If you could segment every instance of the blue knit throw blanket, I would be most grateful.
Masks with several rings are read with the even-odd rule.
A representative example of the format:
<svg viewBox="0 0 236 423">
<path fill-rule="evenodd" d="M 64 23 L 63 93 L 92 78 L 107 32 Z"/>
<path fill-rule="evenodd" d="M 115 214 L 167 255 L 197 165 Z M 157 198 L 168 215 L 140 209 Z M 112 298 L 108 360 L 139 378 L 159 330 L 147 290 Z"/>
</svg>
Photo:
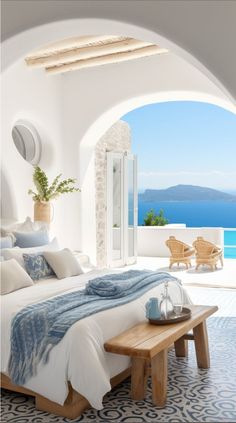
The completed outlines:
<svg viewBox="0 0 236 423">
<path fill-rule="evenodd" d="M 11 331 L 11 350 L 8 368 L 9 375 L 13 383 L 23 385 L 33 376 L 37 375 L 37 367 L 40 362 L 47 363 L 51 349 L 60 342 L 67 331 L 73 324 L 81 319 L 104 310 L 122 305 L 130 302 L 142 296 L 145 292 L 166 281 L 179 281 L 167 273 L 161 272 L 131 270 L 123 273 L 106 275 L 89 281 L 84 290 L 77 291 L 67 294 L 55 297 L 49 300 L 28 306 L 17 313 L 12 322 Z"/>
</svg>

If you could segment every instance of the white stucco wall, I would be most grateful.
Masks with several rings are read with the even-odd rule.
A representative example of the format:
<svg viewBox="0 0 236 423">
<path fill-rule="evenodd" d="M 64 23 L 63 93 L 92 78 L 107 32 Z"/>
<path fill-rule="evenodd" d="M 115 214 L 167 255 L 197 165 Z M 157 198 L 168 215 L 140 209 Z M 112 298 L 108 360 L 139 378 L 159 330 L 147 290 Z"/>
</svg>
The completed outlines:
<svg viewBox="0 0 236 423">
<path fill-rule="evenodd" d="M 82 190 L 81 194 L 75 194 L 62 198 L 55 203 L 55 216 L 52 229 L 57 233 L 63 244 L 75 249 L 82 250 L 89 254 L 94 262 L 96 258 L 96 237 L 94 163 L 94 150 L 96 143 L 109 127 L 130 110 L 148 103 L 178 100 L 195 100 L 211 102 L 231 110 L 235 109 L 226 94 L 205 75 L 184 59 L 170 53 L 166 55 L 146 58 L 141 60 L 82 70 L 59 76 L 46 76 L 42 70 L 29 70 L 24 64 L 23 60 L 17 62 L 8 68 L 3 75 L 2 141 L 2 151 L 4 178 L 11 194 L 12 202 L 8 198 L 9 213 L 21 220 L 27 215 L 32 215 L 32 202 L 27 192 L 31 184 L 32 168 L 19 155 L 12 141 L 11 131 L 14 121 L 20 119 L 29 119 L 36 127 L 43 141 L 43 153 L 40 165 L 49 173 L 49 178 L 62 171 L 64 177 L 77 177 Z"/>
<path fill-rule="evenodd" d="M 1 142 L 2 180 L 2 217 L 9 218 L 15 218 L 21 221 L 27 216 L 33 217 L 33 203 L 31 198 L 28 194 L 28 189 L 33 186 L 32 179 L 33 167 L 24 160 L 18 152 L 13 142 L 11 132 L 14 124 L 17 120 L 21 119 L 30 121 L 36 128 L 42 140 L 42 158 L 40 164 L 46 171 L 51 179 L 63 170 L 63 161 L 61 149 L 62 139 L 62 110 L 61 87 L 61 77 L 51 78 L 46 78 L 42 71 L 37 72 L 29 71 L 24 64 L 23 61 L 19 61 L 6 72 L 2 77 L 2 109 Z M 55 204 L 55 209 L 54 220 L 52 224 L 52 229 L 59 237 L 63 236 L 64 229 L 61 224 L 63 215 L 61 205 L 64 200 L 58 200 Z"/>
</svg>

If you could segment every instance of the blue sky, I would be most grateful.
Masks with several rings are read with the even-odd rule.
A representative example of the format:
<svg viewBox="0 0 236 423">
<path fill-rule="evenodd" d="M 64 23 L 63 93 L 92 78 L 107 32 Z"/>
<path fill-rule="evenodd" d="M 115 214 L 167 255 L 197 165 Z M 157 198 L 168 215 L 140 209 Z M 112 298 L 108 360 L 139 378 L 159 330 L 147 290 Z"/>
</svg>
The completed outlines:
<svg viewBox="0 0 236 423">
<path fill-rule="evenodd" d="M 148 105 L 134 110 L 122 117 L 131 127 L 132 139 L 132 152 L 138 155 L 138 175 L 139 189 L 152 188 L 164 188 L 181 183 L 205 186 L 231 191 L 236 191 L 236 115 L 217 106 L 198 102 L 168 102 Z"/>
</svg>

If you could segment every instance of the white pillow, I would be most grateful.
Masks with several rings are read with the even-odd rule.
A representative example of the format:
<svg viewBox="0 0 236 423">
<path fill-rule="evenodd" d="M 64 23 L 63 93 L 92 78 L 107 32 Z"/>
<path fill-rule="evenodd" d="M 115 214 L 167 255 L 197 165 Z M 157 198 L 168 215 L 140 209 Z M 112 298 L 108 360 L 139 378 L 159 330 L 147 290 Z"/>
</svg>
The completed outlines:
<svg viewBox="0 0 236 423">
<path fill-rule="evenodd" d="M 1 227 L 1 231 L 9 233 L 10 232 L 16 231 L 25 232 L 29 232 L 41 230 L 49 230 L 49 224 L 45 222 L 39 221 L 32 221 L 30 217 L 26 217 L 25 221 L 23 222 L 19 222 L 15 220 L 11 219 L 1 219 L 1 224 L 0 222 Z"/>
<path fill-rule="evenodd" d="M 33 254 L 38 252 L 49 251 L 55 251 L 59 250 L 59 246 L 58 243 L 57 238 L 54 238 L 49 244 L 36 247 L 26 248 L 21 248 L 17 247 L 9 249 L 2 249 L 1 254 L 5 260 L 9 260 L 13 258 L 25 269 L 25 266 L 23 256 L 24 253 L 29 254 Z"/>
<path fill-rule="evenodd" d="M 43 230 L 49 230 L 49 224 L 45 222 L 39 221 L 32 221 L 30 217 L 27 217 L 24 222 L 17 224 L 16 230 L 22 232 L 29 232 Z"/>
<path fill-rule="evenodd" d="M 33 284 L 33 281 L 27 273 L 19 264 L 15 259 L 11 259 L 6 261 L 0 262 L 1 276 L 1 287 L 0 289 L 1 295 L 4 295 L 22 288 L 34 285 Z"/>
<path fill-rule="evenodd" d="M 75 257 L 73 253 L 67 248 L 64 249 L 60 251 L 54 252 L 49 251 L 43 252 L 43 254 L 46 260 L 49 264 L 55 273 L 58 279 L 62 279 L 68 277 L 75 276 L 83 273 L 83 271 L 78 261 Z"/>
<path fill-rule="evenodd" d="M 49 232 L 49 224 L 45 222 L 39 221 L 32 221 L 30 217 L 26 217 L 25 221 L 23 222 L 19 222 L 13 219 L 1 219 L 0 226 L 1 236 L 11 236 L 14 245 L 16 239 L 14 235 L 13 232 L 17 231 L 18 232 L 30 232 L 45 231 Z"/>
</svg>

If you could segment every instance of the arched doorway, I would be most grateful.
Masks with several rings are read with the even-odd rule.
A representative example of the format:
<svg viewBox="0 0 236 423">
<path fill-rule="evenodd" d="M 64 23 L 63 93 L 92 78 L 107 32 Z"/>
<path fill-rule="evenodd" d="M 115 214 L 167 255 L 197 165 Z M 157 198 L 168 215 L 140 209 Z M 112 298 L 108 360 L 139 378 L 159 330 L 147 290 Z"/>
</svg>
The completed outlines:
<svg viewBox="0 0 236 423">
<path fill-rule="evenodd" d="M 81 212 L 81 236 L 83 248 L 85 251 L 89 251 L 91 256 L 95 259 L 96 255 L 96 227 L 95 212 L 96 204 L 95 185 L 91 184 L 91 181 L 95 180 L 94 155 L 95 146 L 98 141 L 107 130 L 111 127 L 110 123 L 114 124 L 116 122 L 124 115 L 130 111 L 147 104 L 156 103 L 162 103 L 170 101 L 200 101 L 217 105 L 231 111 L 231 107 L 228 108 L 228 105 L 215 97 L 201 93 L 193 92 L 172 92 L 160 93 L 161 92 L 133 99 L 131 99 L 109 110 L 95 122 L 93 124 L 83 138 L 80 144 L 80 179 L 82 183 L 81 204 L 80 202 Z"/>
</svg>

